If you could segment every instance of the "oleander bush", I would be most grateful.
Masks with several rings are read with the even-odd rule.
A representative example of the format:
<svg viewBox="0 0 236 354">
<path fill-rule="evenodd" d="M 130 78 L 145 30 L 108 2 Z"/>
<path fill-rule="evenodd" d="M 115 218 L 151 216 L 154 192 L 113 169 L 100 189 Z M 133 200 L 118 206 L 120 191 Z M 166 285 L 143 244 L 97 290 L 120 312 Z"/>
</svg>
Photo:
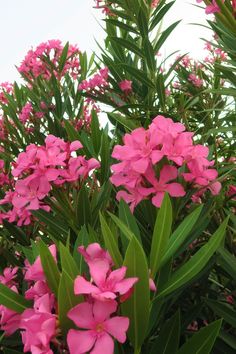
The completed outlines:
<svg viewBox="0 0 236 354">
<path fill-rule="evenodd" d="M 0 87 L 0 349 L 5 354 L 29 353 L 38 354 L 64 353 L 81 354 L 155 354 L 230 354 L 236 351 L 236 115 L 236 4 L 234 0 L 197 1 L 196 5 L 206 10 L 208 27 L 212 29 L 212 39 L 204 42 L 206 55 L 204 60 L 197 60 L 185 54 L 169 53 L 167 57 L 162 56 L 162 47 L 180 21 L 163 27 L 163 20 L 176 1 L 160 0 L 95 0 L 94 6 L 104 14 L 102 23 L 106 36 L 103 44 L 97 42 L 98 50 L 89 58 L 78 46 L 52 39 L 31 49 L 17 67 L 22 80 L 13 83 L 3 82 Z"/>
</svg>

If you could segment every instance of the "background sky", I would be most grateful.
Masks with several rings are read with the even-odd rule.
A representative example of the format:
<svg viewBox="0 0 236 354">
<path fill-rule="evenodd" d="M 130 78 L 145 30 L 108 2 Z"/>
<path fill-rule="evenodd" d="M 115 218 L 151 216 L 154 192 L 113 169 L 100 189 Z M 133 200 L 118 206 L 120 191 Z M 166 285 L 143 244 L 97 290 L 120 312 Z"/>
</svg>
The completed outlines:
<svg viewBox="0 0 236 354">
<path fill-rule="evenodd" d="M 0 82 L 8 81 L 12 82 L 19 77 L 15 66 L 19 64 L 29 49 L 48 39 L 60 39 L 64 42 L 68 41 L 73 44 L 77 44 L 82 51 L 86 50 L 90 52 L 97 49 L 94 38 L 101 42 L 103 37 L 102 22 L 102 17 L 100 11 L 93 9 L 94 0 L 41 0 L 37 1 L 27 0 L 8 0 L 1 3 L 1 26 L 2 30 L 1 41 L 0 70 Z M 194 58 L 204 57 L 204 44 L 200 38 L 210 38 L 210 32 L 202 26 L 189 25 L 192 23 L 197 23 L 206 24 L 204 11 L 194 6 L 196 0 L 177 0 L 165 20 L 165 26 L 182 18 L 182 22 L 172 34 L 167 44 L 162 51 L 163 55 L 167 55 L 176 50 L 180 50 L 183 53 L 189 52 Z"/>
</svg>

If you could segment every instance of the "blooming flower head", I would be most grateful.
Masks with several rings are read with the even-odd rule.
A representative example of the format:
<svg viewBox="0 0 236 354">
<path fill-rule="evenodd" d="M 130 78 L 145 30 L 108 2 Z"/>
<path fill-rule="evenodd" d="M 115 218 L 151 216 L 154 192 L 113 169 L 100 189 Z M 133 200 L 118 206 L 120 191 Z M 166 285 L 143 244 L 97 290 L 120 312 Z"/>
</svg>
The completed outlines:
<svg viewBox="0 0 236 354">
<path fill-rule="evenodd" d="M 75 280 L 74 287 L 74 291 L 76 295 L 85 294 L 91 295 L 96 299 L 103 301 L 114 299 L 119 295 L 125 295 L 134 285 L 138 280 L 138 278 L 125 278 L 127 268 L 123 266 L 119 269 L 113 270 L 115 271 L 110 271 L 106 263 L 102 262 L 98 262 L 90 265 L 90 273 L 92 278 L 95 285 L 88 281 L 82 276 L 78 276 Z"/>
<path fill-rule="evenodd" d="M 73 308 L 68 312 L 68 316 L 81 330 L 70 329 L 67 337 L 67 341 L 69 348 L 71 354 L 83 354 L 87 353 L 96 354 L 114 354 L 114 343 L 112 337 L 113 337 L 122 344 L 126 341 L 126 332 L 129 326 L 129 319 L 126 317 L 116 316 L 110 317 L 117 309 L 117 303 L 114 301 L 103 302 L 99 301 L 95 301 L 94 303 L 89 303 L 85 302 L 80 304 Z"/>
<path fill-rule="evenodd" d="M 132 81 L 128 80 L 123 80 L 125 81 L 121 81 L 119 84 L 120 89 L 123 91 L 123 92 L 128 93 L 132 91 Z"/>
<path fill-rule="evenodd" d="M 119 190 L 117 194 L 117 200 L 124 199 L 130 206 L 132 212 L 137 205 L 144 199 L 150 199 L 156 207 L 160 207 L 166 191 L 171 197 L 181 197 L 185 195 L 185 190 L 183 186 L 180 182 L 184 179 L 198 188 L 204 186 L 205 190 L 210 190 L 213 195 L 219 193 L 221 186 L 216 180 L 218 174 L 216 170 L 210 168 L 213 163 L 208 160 L 209 149 L 201 145 L 194 145 L 193 140 L 193 133 L 186 132 L 183 124 L 161 116 L 156 116 L 146 130 L 142 127 L 134 130 L 129 134 L 125 134 L 123 141 L 123 145 L 116 145 L 113 150 L 112 157 L 120 161 L 110 167 L 113 173 L 110 179 L 113 184 L 117 187 L 125 187 L 125 190 Z M 185 172 L 180 173 L 180 169 L 183 165 Z"/>
</svg>

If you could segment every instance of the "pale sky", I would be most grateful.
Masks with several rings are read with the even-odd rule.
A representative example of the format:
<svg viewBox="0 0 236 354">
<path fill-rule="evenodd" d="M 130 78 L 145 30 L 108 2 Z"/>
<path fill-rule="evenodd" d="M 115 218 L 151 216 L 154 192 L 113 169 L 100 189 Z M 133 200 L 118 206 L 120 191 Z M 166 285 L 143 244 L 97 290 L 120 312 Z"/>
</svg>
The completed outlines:
<svg viewBox="0 0 236 354">
<path fill-rule="evenodd" d="M 103 36 L 103 32 L 101 28 L 102 21 L 98 22 L 102 17 L 100 11 L 93 9 L 94 0 L 41 0 L 37 1 L 27 0 L 0 0 L 1 16 L 1 26 L 2 30 L 1 41 L 0 70 L 0 82 L 8 81 L 12 82 L 18 78 L 18 73 L 14 66 L 19 64 L 29 49 L 48 39 L 59 39 L 64 42 L 68 41 L 73 44 L 77 44 L 82 51 L 86 50 L 90 52 L 97 49 L 94 37 L 101 43 Z M 178 20 L 182 18 L 182 22 L 173 33 L 170 39 L 165 47 L 162 51 L 163 55 L 167 55 L 176 50 L 180 50 L 182 53 L 189 52 L 193 57 L 198 58 L 204 56 L 203 48 L 204 44 L 199 37 L 210 38 L 210 34 L 204 27 L 189 25 L 189 23 L 204 23 L 206 17 L 203 11 L 193 6 L 196 0 L 177 0 L 166 19 L 166 25 Z"/>
</svg>

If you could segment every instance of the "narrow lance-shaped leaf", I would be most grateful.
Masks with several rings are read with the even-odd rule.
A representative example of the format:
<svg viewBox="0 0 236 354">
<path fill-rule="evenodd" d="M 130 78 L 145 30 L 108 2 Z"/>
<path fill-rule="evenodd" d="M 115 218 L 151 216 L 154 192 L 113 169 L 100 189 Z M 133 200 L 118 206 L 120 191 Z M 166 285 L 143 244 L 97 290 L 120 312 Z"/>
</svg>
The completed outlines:
<svg viewBox="0 0 236 354">
<path fill-rule="evenodd" d="M 18 313 L 21 313 L 26 309 L 32 306 L 32 305 L 31 301 L 26 300 L 23 296 L 15 292 L 6 286 L 0 283 L 0 305 L 2 305 Z"/>
<path fill-rule="evenodd" d="M 165 286 L 165 287 L 159 294 L 156 298 L 161 298 L 175 291 L 192 279 L 202 270 L 216 251 L 223 241 L 227 224 L 229 219 L 227 217 L 225 220 L 206 244 L 194 255 L 193 255 L 189 261 L 185 263 L 182 267 L 175 272 Z"/>
<path fill-rule="evenodd" d="M 180 326 L 180 313 L 178 310 L 175 315 L 171 317 L 171 319 L 165 323 L 162 327 L 158 337 L 157 338 L 153 344 L 150 354 L 154 354 L 158 353 L 165 354 L 174 354 L 176 353 L 179 346 Z"/>
<path fill-rule="evenodd" d="M 39 242 L 39 250 L 40 258 L 42 265 L 47 281 L 48 285 L 55 295 L 57 298 L 59 284 L 60 280 L 60 273 L 58 269 L 57 265 L 52 255 L 49 250 L 47 245 L 41 240 Z"/>
<path fill-rule="evenodd" d="M 125 257 L 124 264 L 127 268 L 127 277 L 138 277 L 138 281 L 134 287 L 134 291 L 132 295 L 122 306 L 122 314 L 130 319 L 130 324 L 129 328 L 128 333 L 129 338 L 136 351 L 140 350 L 142 344 L 146 336 L 149 321 L 150 303 L 149 277 L 148 266 L 146 256 L 144 252 L 142 247 L 137 239 L 133 237 L 127 249 Z"/>
<path fill-rule="evenodd" d="M 201 329 L 188 340 L 180 349 L 177 353 L 178 354 L 210 354 L 213 346 L 221 328 L 222 320 L 218 320 Z"/>
<path fill-rule="evenodd" d="M 102 232 L 105 243 L 105 245 L 109 252 L 113 260 L 115 265 L 117 268 L 121 266 L 123 262 L 122 256 L 121 255 L 116 241 L 114 236 L 101 213 L 100 216 L 100 220 Z"/>
<path fill-rule="evenodd" d="M 171 232 L 172 222 L 172 208 L 170 199 L 167 193 L 165 196 L 160 209 L 159 209 L 154 229 L 152 240 L 151 250 L 150 257 L 150 262 L 151 274 L 154 279 L 156 274 L 160 267 L 162 257 L 166 250 L 169 241 L 169 237 Z"/>
<path fill-rule="evenodd" d="M 189 215 L 188 215 L 172 234 L 169 240 L 167 248 L 165 253 L 161 260 L 161 267 L 165 264 L 174 256 L 176 252 L 179 248 L 184 242 L 186 238 L 189 234 L 198 219 L 199 216 L 201 212 L 203 206 L 201 206 L 196 209 Z"/>
</svg>

